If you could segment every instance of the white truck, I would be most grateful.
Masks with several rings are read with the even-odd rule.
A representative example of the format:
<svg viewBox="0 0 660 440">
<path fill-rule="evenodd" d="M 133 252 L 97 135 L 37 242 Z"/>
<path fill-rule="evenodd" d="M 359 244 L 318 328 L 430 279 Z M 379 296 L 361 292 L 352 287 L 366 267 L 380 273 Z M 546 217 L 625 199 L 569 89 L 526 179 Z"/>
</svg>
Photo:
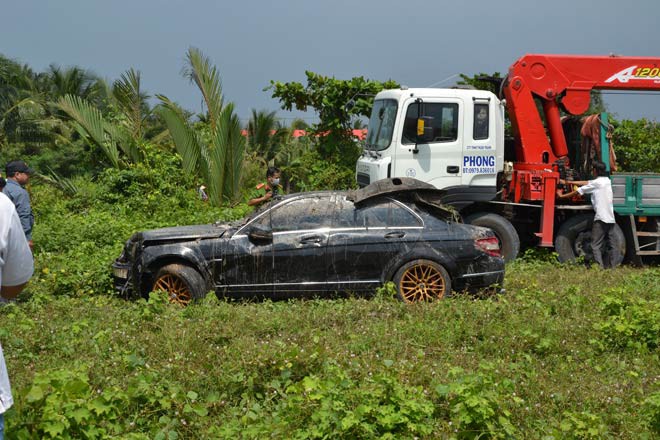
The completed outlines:
<svg viewBox="0 0 660 440">
<path fill-rule="evenodd" d="M 555 248 L 562 262 L 590 254 L 590 233 L 593 216 L 591 205 L 581 197 L 566 201 L 557 198 L 557 190 L 562 190 L 561 180 L 586 180 L 592 178 L 593 160 L 605 162 L 608 172 L 615 168 L 607 131 L 607 116 L 605 112 L 590 122 L 588 133 L 584 129 L 589 123 L 574 116 L 583 115 L 589 108 L 592 89 L 621 90 L 660 90 L 660 58 L 554 55 L 525 55 L 512 65 L 501 87 L 503 100 L 488 91 L 465 89 L 402 88 L 382 91 L 375 97 L 363 153 L 356 164 L 356 180 L 361 187 L 383 178 L 412 177 L 431 184 L 442 191 L 441 202 L 455 207 L 466 223 L 490 227 L 499 237 L 503 254 L 508 261 L 517 256 L 521 243 Z M 615 235 L 608 257 L 617 265 L 625 256 L 633 262 L 640 262 L 643 255 L 660 256 L 660 174 L 638 173 L 617 173 L 612 175 L 616 220 Z M 513 139 L 505 141 L 505 110 L 511 121 Z"/>
<path fill-rule="evenodd" d="M 404 88 L 380 92 L 375 98 L 363 155 L 357 162 L 356 178 L 359 185 L 363 186 L 380 179 L 397 176 L 415 178 L 432 184 L 440 189 L 451 187 L 472 193 L 482 191 L 493 196 L 497 183 L 497 175 L 504 170 L 504 105 L 492 92 L 478 90 L 450 89 L 411 89 Z M 418 144 L 417 137 L 418 122 L 420 110 L 422 119 L 427 120 L 426 129 L 433 131 L 426 142 Z M 485 128 L 481 128 L 476 115 L 485 115 Z"/>
</svg>

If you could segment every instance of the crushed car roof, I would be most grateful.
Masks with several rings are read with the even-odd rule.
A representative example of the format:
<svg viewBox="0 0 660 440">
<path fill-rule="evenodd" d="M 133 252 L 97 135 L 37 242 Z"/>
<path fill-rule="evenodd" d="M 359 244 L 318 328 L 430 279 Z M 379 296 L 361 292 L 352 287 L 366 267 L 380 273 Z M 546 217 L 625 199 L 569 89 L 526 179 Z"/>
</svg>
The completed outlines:
<svg viewBox="0 0 660 440">
<path fill-rule="evenodd" d="M 455 209 L 443 203 L 443 199 L 446 193 L 446 190 L 440 190 L 428 183 L 413 178 L 401 177 L 396 177 L 379 180 L 363 188 L 347 192 L 347 199 L 352 201 L 357 205 L 373 198 L 385 195 L 409 195 L 414 202 L 431 206 L 441 210 L 450 218 L 455 221 L 459 221 L 459 217 Z"/>
<path fill-rule="evenodd" d="M 372 198 L 384 195 L 390 195 L 403 192 L 439 192 L 433 185 L 413 178 L 401 177 L 394 177 L 380 180 L 372 183 L 366 187 L 347 192 L 347 198 L 357 204 Z"/>
</svg>

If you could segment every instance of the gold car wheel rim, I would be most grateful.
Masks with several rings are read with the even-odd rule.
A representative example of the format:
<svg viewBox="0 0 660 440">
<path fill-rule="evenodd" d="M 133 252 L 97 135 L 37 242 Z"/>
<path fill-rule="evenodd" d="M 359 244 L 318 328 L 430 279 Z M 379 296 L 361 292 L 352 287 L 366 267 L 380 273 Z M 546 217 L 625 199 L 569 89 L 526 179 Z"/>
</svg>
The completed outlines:
<svg viewBox="0 0 660 440">
<path fill-rule="evenodd" d="M 154 291 L 159 290 L 167 292 L 169 302 L 177 305 L 185 306 L 189 304 L 192 298 L 191 292 L 181 278 L 175 275 L 167 274 L 158 278 L 153 288 Z"/>
<path fill-rule="evenodd" d="M 425 264 L 418 264 L 407 269 L 403 275 L 399 284 L 399 290 L 403 299 L 408 302 L 430 301 L 441 298 L 445 295 L 446 285 L 445 280 L 441 272 L 432 266 Z"/>
</svg>

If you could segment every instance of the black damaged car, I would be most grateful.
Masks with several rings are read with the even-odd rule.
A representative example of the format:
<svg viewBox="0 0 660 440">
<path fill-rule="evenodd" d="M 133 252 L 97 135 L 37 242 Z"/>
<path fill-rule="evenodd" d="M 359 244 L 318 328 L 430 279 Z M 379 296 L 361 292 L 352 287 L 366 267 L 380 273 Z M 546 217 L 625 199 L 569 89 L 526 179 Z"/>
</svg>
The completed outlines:
<svg viewBox="0 0 660 440">
<path fill-rule="evenodd" d="M 160 290 L 167 292 L 171 302 L 184 305 L 211 292 L 230 298 L 253 297 L 286 298 L 307 295 L 320 295 L 338 292 L 370 293 L 387 281 L 394 281 L 400 299 L 407 302 L 423 301 L 442 298 L 454 291 L 473 291 L 503 285 L 504 261 L 500 254 L 499 242 L 491 230 L 457 222 L 453 214 L 436 201 L 438 192 L 431 186 L 413 179 L 394 178 L 376 182 L 360 190 L 300 193 L 276 198 L 242 221 L 225 224 L 174 227 L 135 233 L 127 242 L 121 255 L 113 264 L 115 287 L 122 295 L 145 296 L 151 291 Z"/>
</svg>

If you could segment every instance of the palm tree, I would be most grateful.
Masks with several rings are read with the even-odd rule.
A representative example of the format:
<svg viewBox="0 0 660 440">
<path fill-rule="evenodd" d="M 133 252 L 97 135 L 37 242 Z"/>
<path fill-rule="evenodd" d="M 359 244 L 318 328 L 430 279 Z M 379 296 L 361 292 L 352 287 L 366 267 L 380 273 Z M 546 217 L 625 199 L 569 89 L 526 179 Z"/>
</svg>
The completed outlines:
<svg viewBox="0 0 660 440">
<path fill-rule="evenodd" d="M 0 56 L 0 141 L 23 143 L 25 153 L 30 154 L 44 146 L 51 146 L 58 142 L 68 143 L 72 132 L 61 120 L 63 116 L 55 102 L 60 98 L 69 94 L 100 102 L 103 96 L 103 82 L 90 72 L 76 67 L 62 69 L 52 64 L 45 73 L 35 73 L 29 66 L 20 64 L 7 58 Z"/>
<path fill-rule="evenodd" d="M 127 163 L 140 163 L 144 157 L 141 147 L 145 123 L 151 112 L 147 103 L 148 95 L 141 90 L 140 73 L 131 69 L 125 73 L 113 84 L 112 93 L 119 117 L 118 121 L 109 121 L 93 103 L 83 97 L 71 94 L 67 94 L 58 99 L 57 105 L 70 119 L 75 130 L 89 142 L 101 148 L 113 167 L 119 168 Z"/>
<path fill-rule="evenodd" d="M 41 100 L 37 84 L 37 75 L 28 65 L 21 65 L 17 62 L 0 55 L 0 143 L 20 141 L 30 137 L 29 133 L 34 131 L 33 125 L 25 122 L 35 120 L 40 114 L 40 104 Z"/>
<path fill-rule="evenodd" d="M 123 125 L 127 128 L 130 133 L 132 138 L 137 142 L 143 140 L 147 122 L 152 114 L 152 110 L 149 106 L 148 101 L 151 96 L 141 90 L 141 76 L 139 71 L 131 69 L 121 75 L 121 78 L 113 83 L 112 94 L 120 112 L 125 119 Z"/>
<path fill-rule="evenodd" d="M 118 146 L 121 144 L 119 137 L 110 123 L 105 120 L 100 110 L 88 101 L 75 95 L 66 95 L 59 99 L 58 104 L 59 108 L 71 119 L 71 123 L 74 129 L 86 140 L 91 144 L 95 145 L 101 149 L 114 168 L 120 168 L 120 150 Z"/>
<path fill-rule="evenodd" d="M 51 64 L 46 73 L 40 76 L 44 83 L 40 87 L 47 95 L 50 100 L 55 101 L 66 95 L 75 95 L 95 103 L 105 96 L 105 87 L 103 81 L 91 72 L 75 66 L 63 69 L 56 65 Z"/>
<path fill-rule="evenodd" d="M 165 121 L 183 162 L 184 173 L 200 173 L 207 187 L 210 200 L 217 206 L 221 205 L 226 198 L 233 199 L 238 195 L 243 156 L 245 149 L 245 140 L 241 134 L 241 127 L 232 103 L 224 104 L 220 76 L 217 69 L 201 51 L 195 48 L 190 48 L 187 53 L 187 63 L 183 74 L 200 89 L 206 108 L 206 113 L 203 124 L 203 130 L 196 131 L 188 117 L 178 105 L 162 95 L 158 96 L 162 103 L 158 111 Z"/>
<path fill-rule="evenodd" d="M 272 163 L 280 168 L 284 176 L 284 182 L 287 192 L 292 192 L 292 186 L 297 186 L 301 176 L 310 172 L 305 169 L 305 164 L 302 159 L 305 154 L 313 150 L 313 143 L 309 138 L 305 137 L 294 138 L 293 136 L 289 136 L 282 141 L 282 146 L 274 157 Z"/>
<path fill-rule="evenodd" d="M 271 163 L 277 154 L 281 146 L 288 136 L 289 130 L 282 126 L 278 120 L 275 111 L 269 112 L 265 110 L 257 111 L 253 109 L 252 114 L 247 126 L 247 146 L 250 151 L 255 153 L 267 163 Z"/>
<path fill-rule="evenodd" d="M 290 127 L 289 125 L 290 130 L 309 130 L 310 126 L 304 119 L 300 118 L 296 118 L 291 122 Z"/>
</svg>

